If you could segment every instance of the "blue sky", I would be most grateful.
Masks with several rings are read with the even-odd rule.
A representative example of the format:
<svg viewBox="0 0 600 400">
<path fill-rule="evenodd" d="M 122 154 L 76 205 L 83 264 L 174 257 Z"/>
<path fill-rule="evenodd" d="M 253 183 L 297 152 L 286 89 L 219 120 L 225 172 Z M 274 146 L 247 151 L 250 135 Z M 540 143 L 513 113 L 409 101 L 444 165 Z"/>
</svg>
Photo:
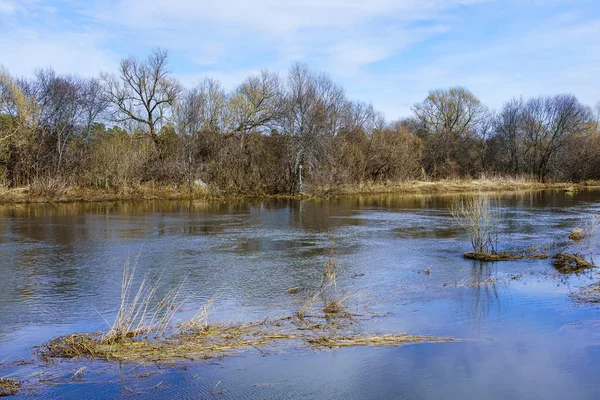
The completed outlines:
<svg viewBox="0 0 600 400">
<path fill-rule="evenodd" d="M 36 68 L 51 66 L 61 73 L 95 75 L 102 71 L 115 72 L 120 59 L 129 55 L 145 56 L 152 48 L 161 47 L 169 50 L 171 72 L 188 86 L 207 76 L 219 79 L 226 88 L 232 88 L 250 74 L 265 68 L 284 73 L 294 61 L 304 62 L 314 69 L 326 72 L 345 89 L 350 98 L 372 102 L 389 120 L 409 115 L 411 105 L 424 99 L 429 90 L 460 85 L 467 87 L 491 108 L 497 108 L 512 97 L 571 92 L 589 106 L 600 101 L 600 0 L 552 0 L 366 0 L 256 0 L 249 2 L 238 0 L 205 1 L 197 0 L 90 0 L 86 1 L 0 0 L 0 62 L 14 75 L 31 75 Z"/>
</svg>

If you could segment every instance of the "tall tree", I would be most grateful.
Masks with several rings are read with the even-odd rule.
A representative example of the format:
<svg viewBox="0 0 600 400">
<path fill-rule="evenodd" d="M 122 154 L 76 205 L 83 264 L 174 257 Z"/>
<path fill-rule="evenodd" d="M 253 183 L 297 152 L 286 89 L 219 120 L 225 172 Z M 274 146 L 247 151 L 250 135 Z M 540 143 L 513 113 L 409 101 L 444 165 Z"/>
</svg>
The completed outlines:
<svg viewBox="0 0 600 400">
<path fill-rule="evenodd" d="M 167 54 L 165 50 L 157 49 L 152 52 L 144 62 L 134 57 L 123 59 L 120 64 L 119 77 L 104 73 L 101 76 L 104 83 L 107 96 L 113 107 L 112 113 L 114 121 L 122 123 L 129 123 L 149 136 L 154 142 L 160 153 L 159 132 L 166 123 L 180 90 L 180 84 L 174 79 L 169 76 L 167 61 Z"/>
<path fill-rule="evenodd" d="M 423 102 L 415 104 L 412 109 L 420 123 L 420 133 L 426 146 L 424 166 L 428 173 L 437 178 L 452 174 L 452 164 L 458 165 L 459 171 L 455 171 L 463 174 L 471 172 L 472 157 L 479 158 L 475 155 L 471 154 L 470 147 L 476 135 L 478 125 L 483 121 L 486 115 L 486 109 L 477 98 L 467 89 L 460 87 L 455 87 L 447 90 L 432 90 Z"/>
<path fill-rule="evenodd" d="M 557 95 L 553 97 L 538 97 L 528 100 L 521 115 L 521 127 L 524 144 L 524 159 L 528 166 L 529 172 L 535 175 L 539 180 L 545 181 L 550 171 L 551 164 L 561 149 L 565 147 L 574 136 L 581 134 L 592 119 L 591 110 L 580 103 L 574 95 Z"/>
</svg>

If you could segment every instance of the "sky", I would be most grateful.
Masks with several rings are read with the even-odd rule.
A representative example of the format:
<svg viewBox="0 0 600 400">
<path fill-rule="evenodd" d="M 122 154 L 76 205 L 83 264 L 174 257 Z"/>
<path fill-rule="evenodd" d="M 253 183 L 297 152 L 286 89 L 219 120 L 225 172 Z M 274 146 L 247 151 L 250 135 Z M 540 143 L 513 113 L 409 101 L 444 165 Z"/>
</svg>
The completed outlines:
<svg viewBox="0 0 600 400">
<path fill-rule="evenodd" d="M 585 104 L 592 106 L 600 100 L 600 0 L 319 0 L 216 0 L 0 0 L 0 61 L 14 76 L 31 76 L 36 69 L 50 66 L 60 73 L 93 76 L 103 72 L 116 72 L 120 59 L 131 55 L 143 58 L 154 48 L 161 47 L 169 51 L 169 67 L 173 75 L 189 87 L 207 76 L 220 80 L 225 88 L 232 89 L 249 75 L 267 69 L 285 74 L 293 62 L 304 62 L 313 70 L 326 73 L 337 83 L 343 86 L 349 98 L 370 102 L 390 120 L 410 116 L 412 104 L 423 100 L 430 90 L 460 85 L 469 89 L 487 106 L 496 110 L 513 97 L 573 93 Z"/>
</svg>

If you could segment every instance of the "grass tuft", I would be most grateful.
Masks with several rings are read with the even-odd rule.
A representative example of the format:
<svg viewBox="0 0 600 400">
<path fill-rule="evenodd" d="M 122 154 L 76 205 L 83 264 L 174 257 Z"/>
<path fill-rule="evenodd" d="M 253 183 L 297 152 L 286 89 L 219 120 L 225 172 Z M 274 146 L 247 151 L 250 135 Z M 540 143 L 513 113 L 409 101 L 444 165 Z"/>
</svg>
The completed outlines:
<svg viewBox="0 0 600 400">
<path fill-rule="evenodd" d="M 537 252 L 510 252 L 488 253 L 484 253 L 468 252 L 463 254 L 463 258 L 481 261 L 506 261 L 526 259 L 546 259 L 550 257 L 546 254 Z"/>
<path fill-rule="evenodd" d="M 163 298 L 157 301 L 157 292 L 159 288 L 161 275 L 144 276 L 135 293 L 133 288 L 136 268 L 139 260 L 139 254 L 132 265 L 128 260 L 124 268 L 122 279 L 121 301 L 117 317 L 108 331 L 101 337 L 100 342 L 104 344 L 122 343 L 140 335 L 152 333 L 155 337 L 164 335 L 175 313 L 179 307 L 179 294 L 181 286 L 168 292 Z"/>
<path fill-rule="evenodd" d="M 308 344 L 312 347 L 317 348 L 363 347 L 365 346 L 374 347 L 393 347 L 411 343 L 430 343 L 455 341 L 451 338 L 427 336 L 417 336 L 405 334 L 388 334 L 386 335 L 373 335 L 375 336 L 363 335 L 335 336 L 323 336 L 307 340 Z"/>
<path fill-rule="evenodd" d="M 588 269 L 594 268 L 596 266 L 594 264 L 587 261 L 582 256 L 578 254 L 558 253 L 553 257 L 552 262 L 554 266 L 559 272 L 564 274 L 575 273 L 579 273 Z"/>
<path fill-rule="evenodd" d="M 5 378 L 0 378 L 0 397 L 16 395 L 21 385 L 20 382 L 11 379 Z"/>
</svg>

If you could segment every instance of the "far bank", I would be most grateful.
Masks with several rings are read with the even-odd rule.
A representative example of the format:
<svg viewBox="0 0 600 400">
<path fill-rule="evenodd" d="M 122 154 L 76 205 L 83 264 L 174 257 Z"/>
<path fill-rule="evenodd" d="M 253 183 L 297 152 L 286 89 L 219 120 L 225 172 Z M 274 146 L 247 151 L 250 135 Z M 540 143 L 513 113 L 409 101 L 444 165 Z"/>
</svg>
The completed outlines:
<svg viewBox="0 0 600 400">
<path fill-rule="evenodd" d="M 544 183 L 531 180 L 503 178 L 493 179 L 467 179 L 428 181 L 418 181 L 371 183 L 340 185 L 307 185 L 305 193 L 289 194 L 283 193 L 273 194 L 256 192 L 252 193 L 237 192 L 233 190 L 225 191 L 209 186 L 197 187 L 144 184 L 133 187 L 114 188 L 106 189 L 73 186 L 53 185 L 44 186 L 38 185 L 8 189 L 4 188 L 0 189 L 0 204 L 35 203 L 92 202 L 113 201 L 159 200 L 222 200 L 276 198 L 300 198 L 323 197 L 365 194 L 434 194 L 480 192 L 499 192 L 533 190 L 546 190 L 550 189 L 572 191 L 588 188 L 600 187 L 600 181 L 589 181 L 577 183 L 569 182 L 548 182 Z"/>
</svg>

